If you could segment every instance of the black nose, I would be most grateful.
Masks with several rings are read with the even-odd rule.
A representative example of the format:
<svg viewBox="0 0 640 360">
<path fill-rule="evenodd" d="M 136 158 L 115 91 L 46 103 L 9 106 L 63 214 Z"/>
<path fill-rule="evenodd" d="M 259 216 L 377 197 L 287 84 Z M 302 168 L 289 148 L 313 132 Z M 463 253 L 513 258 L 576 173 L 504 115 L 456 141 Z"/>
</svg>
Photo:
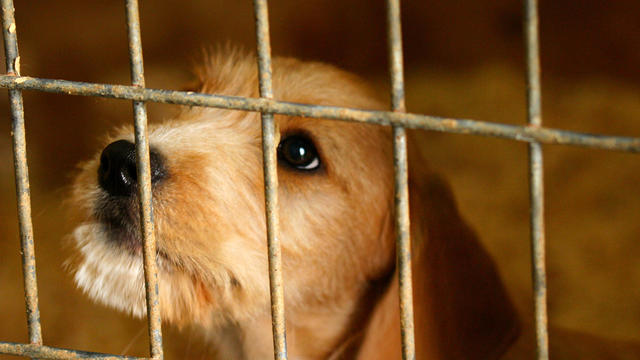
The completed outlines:
<svg viewBox="0 0 640 360">
<path fill-rule="evenodd" d="M 100 186 L 111 195 L 118 196 L 128 196 L 132 195 L 137 185 L 136 156 L 135 145 L 127 140 L 118 140 L 108 145 L 102 152 L 98 172 L 98 181 Z M 150 157 L 151 179 L 153 184 L 166 177 L 166 173 L 161 156 L 154 150 L 150 148 Z"/>
</svg>

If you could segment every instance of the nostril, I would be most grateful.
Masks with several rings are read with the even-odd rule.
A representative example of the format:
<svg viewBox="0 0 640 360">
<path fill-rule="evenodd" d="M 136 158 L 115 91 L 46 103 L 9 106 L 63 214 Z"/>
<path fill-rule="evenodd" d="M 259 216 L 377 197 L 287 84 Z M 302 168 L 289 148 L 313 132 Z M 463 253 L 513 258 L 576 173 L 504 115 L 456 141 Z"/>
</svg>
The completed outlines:
<svg viewBox="0 0 640 360">
<path fill-rule="evenodd" d="M 108 145 L 103 151 L 100 158 L 100 165 L 98 171 L 98 179 L 99 185 L 111 195 L 122 196 L 126 196 L 131 195 L 136 178 L 135 177 L 135 148 L 134 144 L 126 140 L 118 140 Z M 133 168 L 133 173 L 130 169 Z"/>
<path fill-rule="evenodd" d="M 98 181 L 100 186 L 111 195 L 118 196 L 131 196 L 137 184 L 137 174 L 135 145 L 129 141 L 125 140 L 118 140 L 108 145 L 103 151 L 100 158 L 100 164 L 98 170 Z M 167 176 L 161 156 L 156 151 L 150 150 L 150 156 L 151 178 L 153 184 Z"/>
</svg>

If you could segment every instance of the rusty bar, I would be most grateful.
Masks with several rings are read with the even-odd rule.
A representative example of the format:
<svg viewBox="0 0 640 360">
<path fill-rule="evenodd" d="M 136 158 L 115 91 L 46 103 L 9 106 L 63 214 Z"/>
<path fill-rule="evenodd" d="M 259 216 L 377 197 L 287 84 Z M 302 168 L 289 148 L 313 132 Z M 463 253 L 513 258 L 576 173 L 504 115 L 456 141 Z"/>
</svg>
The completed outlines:
<svg viewBox="0 0 640 360">
<path fill-rule="evenodd" d="M 401 326 L 402 360 L 414 360 L 416 356 L 415 351 L 411 255 L 410 221 L 409 210 L 407 146 L 406 131 L 401 125 L 393 124 L 393 137 L 395 193 L 396 251 L 399 285 L 400 322 Z M 393 111 L 399 113 L 406 112 L 404 89 L 403 58 L 400 7 L 399 0 L 387 0 L 387 23 L 389 50 L 389 67 L 391 78 L 391 103 Z"/>
<path fill-rule="evenodd" d="M 530 211 L 531 233 L 532 278 L 534 297 L 534 304 L 536 335 L 536 351 L 538 360 L 548 360 L 549 356 L 548 339 L 547 295 L 545 255 L 544 192 L 543 169 L 543 158 L 541 144 L 537 142 L 529 142 L 529 160 L 530 198 L 531 206 Z M 541 104 L 540 68 L 539 55 L 537 0 L 524 0 L 524 7 L 525 18 L 524 27 L 526 50 L 528 123 L 531 128 L 538 128 L 542 125 Z"/>
<path fill-rule="evenodd" d="M 26 311 L 30 343 L 42 345 L 42 338 L 38 298 L 35 251 L 31 210 L 30 188 L 28 172 L 24 112 L 22 95 L 20 89 L 11 89 L 9 93 L 12 121 L 12 131 L 15 177 L 21 245 Z M 2 11 L 3 33 L 5 48 L 6 69 L 9 76 L 20 76 L 20 58 L 18 48 L 15 18 L 14 14 L 15 10 L 12 0 L 2 0 Z"/>
<path fill-rule="evenodd" d="M 275 126 L 273 112 L 262 112 L 262 134 L 266 213 L 269 268 L 269 274 L 274 354 L 275 360 L 282 360 L 287 359 L 286 330 L 284 304 L 281 251 L 279 237 L 278 193 L 277 163 L 275 137 Z M 271 56 L 267 0 L 254 0 L 259 77 L 260 97 L 273 100 Z"/>
<path fill-rule="evenodd" d="M 399 126 L 393 126 L 394 165 L 395 181 L 396 243 L 396 252 L 399 282 L 400 312 L 402 347 L 402 360 L 412 360 L 416 358 L 415 350 L 412 283 L 411 262 L 411 250 L 408 181 L 407 149 L 406 130 Z"/>
<path fill-rule="evenodd" d="M 143 253 L 148 325 L 150 344 L 150 354 L 153 359 L 163 359 L 161 321 L 159 307 L 159 294 L 156 241 L 154 233 L 149 147 L 147 135 L 147 116 L 144 101 L 134 101 L 133 106 L 135 122 L 135 133 L 138 191 L 140 206 L 141 229 L 143 241 Z M 131 73 L 132 82 L 134 87 L 141 88 L 145 87 L 139 15 L 139 9 L 137 0 L 125 0 Z"/>
<path fill-rule="evenodd" d="M 406 112 L 404 86 L 403 54 L 402 43 L 401 21 L 400 10 L 400 4 L 399 0 L 387 0 L 387 26 L 388 34 L 387 32 L 389 47 L 389 69 L 391 77 L 391 104 L 393 112 Z"/>
<path fill-rule="evenodd" d="M 612 136 L 597 135 L 549 128 L 505 124 L 475 120 L 383 111 L 373 111 L 339 107 L 292 103 L 262 98 L 250 98 L 179 91 L 139 88 L 133 86 L 102 84 L 38 78 L 0 75 L 0 88 L 31 90 L 82 96 L 90 96 L 195 106 L 222 108 L 316 118 L 322 118 L 385 125 L 397 124 L 407 128 L 429 130 L 450 133 L 479 135 L 519 141 L 552 144 L 571 145 L 609 150 L 640 153 L 640 137 Z"/>
<path fill-rule="evenodd" d="M 0 353 L 5 354 L 21 356 L 36 357 L 42 359 L 77 359 L 124 360 L 142 360 L 147 358 L 141 358 L 99 353 L 74 350 L 31 344 L 25 344 L 6 342 L 0 342 Z"/>
</svg>

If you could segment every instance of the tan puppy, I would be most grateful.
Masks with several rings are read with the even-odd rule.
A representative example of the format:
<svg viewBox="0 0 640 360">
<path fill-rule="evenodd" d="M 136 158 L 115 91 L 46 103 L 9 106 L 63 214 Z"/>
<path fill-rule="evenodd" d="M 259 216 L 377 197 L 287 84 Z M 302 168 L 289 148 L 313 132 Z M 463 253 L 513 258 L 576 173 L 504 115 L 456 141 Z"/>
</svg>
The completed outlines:
<svg viewBox="0 0 640 360">
<path fill-rule="evenodd" d="M 357 358 L 362 359 L 400 358 L 397 294 L 395 275 L 392 151 L 389 127 L 284 116 L 277 116 L 278 169 L 284 289 L 289 355 L 291 359 Z M 257 113 L 194 107 L 183 109 L 177 118 L 150 129 L 154 211 L 158 244 L 161 314 L 168 323 L 200 326 L 222 359 L 271 359 L 272 348 L 261 146 L 260 117 Z M 495 358 L 502 354 L 517 334 L 517 319 L 492 262 L 458 214 L 448 187 L 428 170 L 412 150 L 410 166 L 412 232 L 414 248 L 414 281 L 417 351 L 420 359 Z M 79 254 L 74 278 L 81 289 L 98 302 L 138 316 L 145 316 L 145 308 L 132 130 L 126 128 L 108 140 L 102 153 L 84 165 L 74 187 L 74 203 L 84 212 L 85 220 L 73 233 Z M 293 102 L 371 109 L 387 108 L 360 79 L 330 66 L 277 57 L 273 63 L 273 83 L 276 99 Z M 210 58 L 198 73 L 200 82 L 194 90 L 210 93 L 258 97 L 256 58 L 233 51 Z"/>
</svg>

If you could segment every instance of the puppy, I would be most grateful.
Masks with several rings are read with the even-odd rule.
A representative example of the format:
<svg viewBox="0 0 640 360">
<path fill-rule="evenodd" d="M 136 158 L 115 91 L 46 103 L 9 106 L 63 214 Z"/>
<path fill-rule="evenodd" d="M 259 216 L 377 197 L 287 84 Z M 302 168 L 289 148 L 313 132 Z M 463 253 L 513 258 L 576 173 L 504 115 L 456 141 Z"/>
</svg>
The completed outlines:
<svg viewBox="0 0 640 360">
<path fill-rule="evenodd" d="M 401 357 L 394 233 L 392 144 L 389 127 L 346 122 L 276 115 L 281 239 L 288 348 L 290 359 L 391 359 Z M 161 318 L 172 325 L 200 327 L 221 359 L 271 359 L 272 345 L 261 144 L 260 117 L 259 113 L 192 107 L 183 109 L 175 118 L 149 129 L 155 226 L 158 248 Z M 518 320 L 493 263 L 459 215 L 447 185 L 427 169 L 414 147 L 410 149 L 410 194 L 417 355 L 421 359 L 489 359 L 499 357 L 518 334 Z M 135 154 L 131 129 L 123 129 L 106 141 L 101 152 L 82 166 L 73 188 L 73 201 L 85 218 L 73 233 L 78 258 L 74 276 L 78 287 L 96 301 L 139 317 L 146 315 L 138 213 Z M 381 110 L 388 108 L 361 79 L 331 66 L 285 58 L 273 59 L 273 83 L 275 98 L 282 101 Z M 199 80 L 194 91 L 258 98 L 258 77 L 255 57 L 235 50 L 209 57 L 197 72 Z"/>
</svg>

